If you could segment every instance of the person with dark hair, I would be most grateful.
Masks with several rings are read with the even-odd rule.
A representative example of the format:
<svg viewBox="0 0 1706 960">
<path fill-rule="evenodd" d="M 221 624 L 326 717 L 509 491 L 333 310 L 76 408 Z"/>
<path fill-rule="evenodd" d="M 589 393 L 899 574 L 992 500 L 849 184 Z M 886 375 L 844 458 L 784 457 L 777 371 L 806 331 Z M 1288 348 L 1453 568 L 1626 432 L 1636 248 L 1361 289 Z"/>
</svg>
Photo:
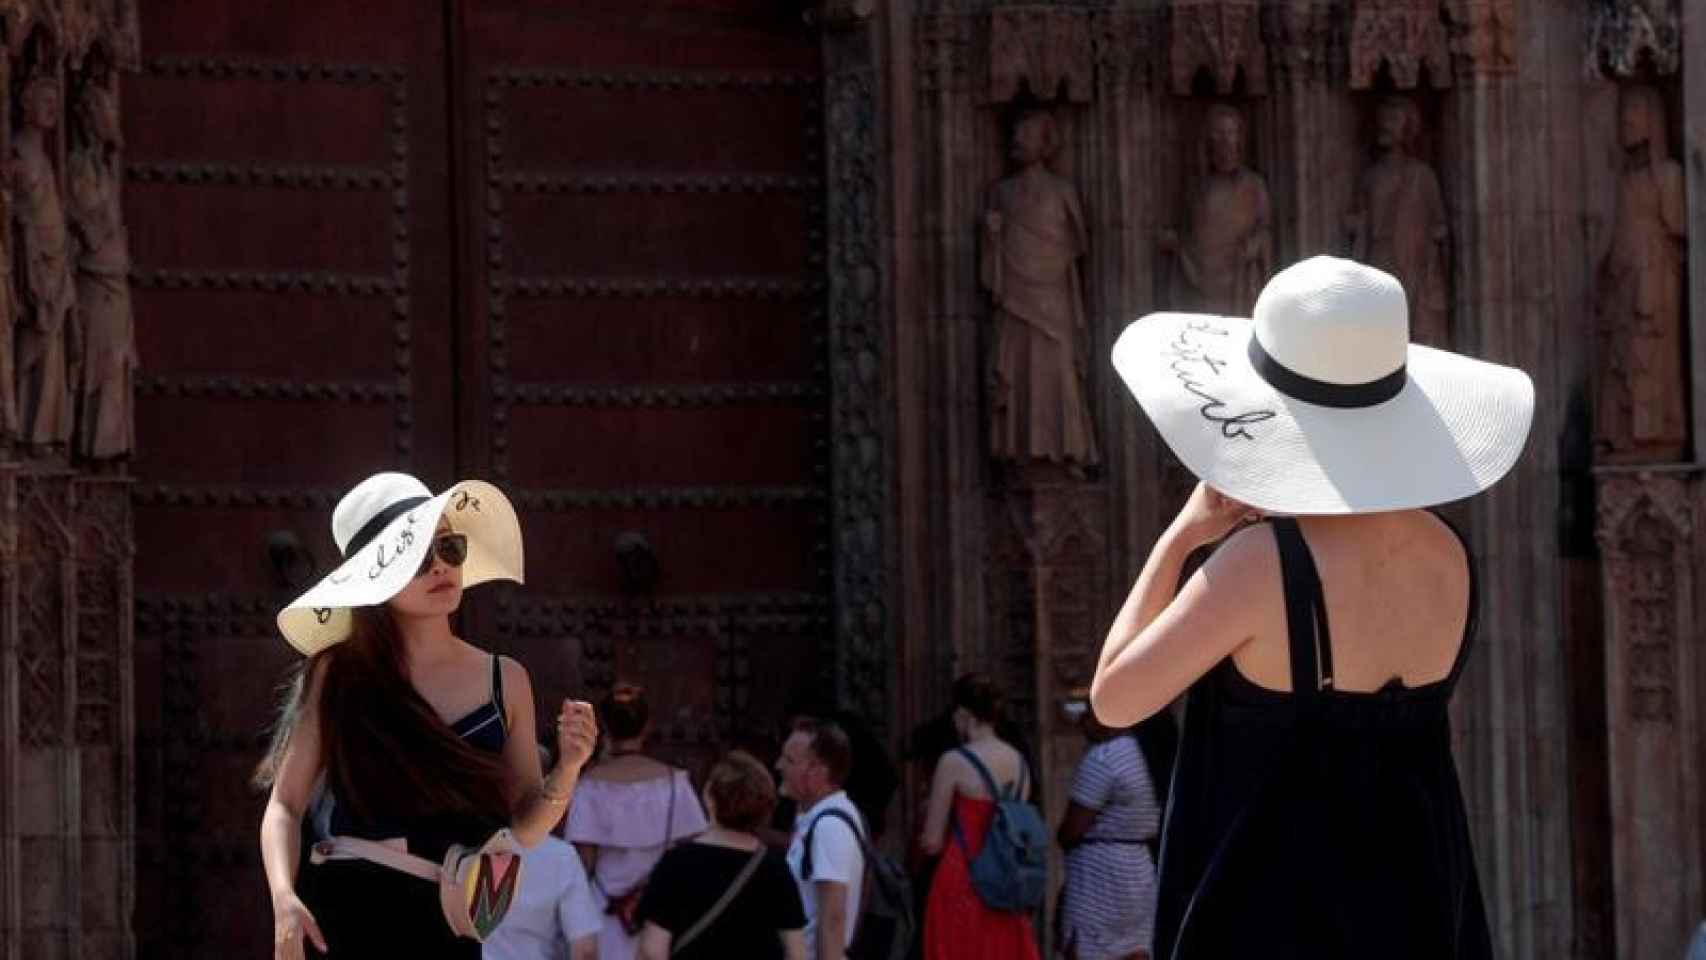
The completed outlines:
<svg viewBox="0 0 1706 960">
<path fill-rule="evenodd" d="M 465 481 L 436 496 L 412 476 L 382 472 L 360 483 L 340 500 L 332 516 L 333 535 L 345 558 L 336 570 L 278 614 L 278 625 L 286 640 L 303 656 L 255 782 L 270 791 L 260 830 L 261 853 L 273 901 L 275 957 L 301 960 L 306 939 L 333 957 L 481 957 L 480 942 L 456 936 L 442 910 L 438 887 L 393 865 L 401 855 L 435 868 L 453 845 L 472 847 L 504 842 L 498 830 L 507 826 L 523 846 L 539 842 L 566 806 L 598 736 L 590 705 L 565 700 L 557 717 L 558 764 L 543 778 L 534 742 L 534 704 L 527 671 L 516 662 L 484 652 L 454 634 L 450 622 L 465 587 L 495 579 L 522 580 L 522 544 L 514 510 L 499 490 L 479 481 Z M 304 814 L 315 802 L 332 835 L 315 844 L 314 866 L 298 874 Z"/>
<path fill-rule="evenodd" d="M 802 720 L 785 743 L 778 764 L 783 791 L 796 802 L 800 810 L 787 856 L 789 867 L 797 881 L 807 920 L 805 943 L 807 957 L 822 960 L 840 960 L 853 937 L 862 902 L 862 887 L 866 866 L 858 833 L 868 829 L 843 788 L 852 766 L 852 747 L 846 734 L 837 724 L 816 720 Z"/>
<path fill-rule="evenodd" d="M 587 770 L 565 826 L 565 837 L 580 851 L 593 885 L 595 900 L 607 916 L 600 937 L 600 960 L 632 960 L 641 926 L 639 910 L 650 875 L 666 851 L 683 839 L 699 834 L 709 825 L 686 772 L 647 755 L 651 710 L 644 687 L 619 681 L 600 705 L 600 713 L 610 742 L 603 761 Z"/>
<path fill-rule="evenodd" d="M 870 725 L 856 713 L 843 709 L 823 709 L 813 705 L 806 697 L 791 702 L 786 711 L 788 732 L 799 720 L 820 719 L 834 723 L 847 734 L 852 753 L 851 767 L 844 789 L 863 817 L 875 840 L 885 833 L 887 809 L 900 783 L 900 776 L 884 744 L 872 731 Z M 778 805 L 776 826 L 788 828 L 799 811 L 792 809 L 792 801 L 784 797 Z"/>
<path fill-rule="evenodd" d="M 1068 715 L 1075 718 L 1089 745 L 1074 774 L 1067 811 L 1056 835 L 1065 855 L 1066 878 L 1057 915 L 1057 941 L 1066 960 L 1148 960 L 1156 903 L 1156 862 L 1153 848 L 1161 826 L 1161 794 L 1167 786 L 1151 777 L 1152 770 L 1134 730 L 1118 730 L 1102 725 L 1088 708 L 1088 689 L 1079 689 L 1067 703 Z"/>
<path fill-rule="evenodd" d="M 806 954 L 806 919 L 796 884 L 783 857 L 765 846 L 755 834 L 769 819 L 777 799 L 775 783 L 766 767 L 748 753 L 734 750 L 710 771 L 702 795 L 713 826 L 693 841 L 676 846 L 662 857 L 651 875 L 639 911 L 644 925 L 637 944 L 640 960 L 737 958 L 760 960 L 802 960 Z"/>
<path fill-rule="evenodd" d="M 972 956 L 981 960 L 1037 960 L 1038 950 L 1030 918 L 1025 913 L 997 911 L 986 906 L 973 888 L 970 865 L 982 848 L 1001 798 L 990 790 L 991 781 L 1002 794 L 1021 800 L 1031 797 L 1030 767 L 1019 750 L 995 734 L 1002 713 L 1000 692 L 988 677 L 974 673 L 961 676 L 954 684 L 952 720 L 961 745 L 945 752 L 937 762 L 919 844 L 926 856 L 940 855 L 927 898 L 924 922 L 924 960 L 956 960 Z"/>
</svg>

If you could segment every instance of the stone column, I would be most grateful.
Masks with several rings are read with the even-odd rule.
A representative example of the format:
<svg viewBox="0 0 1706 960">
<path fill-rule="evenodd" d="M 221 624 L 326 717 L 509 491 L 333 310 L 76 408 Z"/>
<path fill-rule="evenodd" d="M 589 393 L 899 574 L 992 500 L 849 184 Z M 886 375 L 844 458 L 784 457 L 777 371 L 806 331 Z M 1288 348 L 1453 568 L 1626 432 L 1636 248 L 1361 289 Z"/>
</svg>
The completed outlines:
<svg viewBox="0 0 1706 960">
<path fill-rule="evenodd" d="M 1683 2 L 1681 8 L 1683 145 L 1681 155 L 1686 182 L 1690 244 L 1688 254 L 1687 295 L 1689 303 L 1692 383 L 1697 385 L 1692 394 L 1692 422 L 1694 426 L 1694 462 L 1706 462 L 1701 433 L 1706 430 L 1706 391 L 1699 387 L 1706 375 L 1706 6 L 1698 2 Z"/>
<path fill-rule="evenodd" d="M 1560 618 L 1556 435 L 1559 431 L 1558 316 L 1549 266 L 1553 261 L 1550 179 L 1534 172 L 1548 169 L 1546 87 L 1534 74 L 1547 60 L 1543 5 L 1508 0 L 1446 0 L 1455 78 L 1443 120 L 1448 208 L 1455 245 L 1452 318 L 1459 347 L 1480 358 L 1524 368 L 1534 379 L 1538 401 L 1529 447 L 1515 471 L 1490 493 L 1470 502 L 1471 535 L 1481 575 L 1480 634 L 1453 708 L 1457 749 L 1483 890 L 1499 955 L 1517 957 L 1568 956 L 1573 932 L 1570 821 L 1566 711 L 1567 671 Z"/>
<path fill-rule="evenodd" d="M 1667 960 L 1682 956 L 1706 905 L 1706 848 L 1703 844 L 1702 755 L 1706 658 L 1698 641 L 1703 546 L 1696 520 L 1702 494 L 1701 473 L 1693 468 L 1630 471 L 1612 468 L 1599 471 L 1598 531 L 1605 599 L 1607 720 L 1612 761 L 1612 846 L 1617 908 L 1616 954 L 1627 960 Z"/>
</svg>

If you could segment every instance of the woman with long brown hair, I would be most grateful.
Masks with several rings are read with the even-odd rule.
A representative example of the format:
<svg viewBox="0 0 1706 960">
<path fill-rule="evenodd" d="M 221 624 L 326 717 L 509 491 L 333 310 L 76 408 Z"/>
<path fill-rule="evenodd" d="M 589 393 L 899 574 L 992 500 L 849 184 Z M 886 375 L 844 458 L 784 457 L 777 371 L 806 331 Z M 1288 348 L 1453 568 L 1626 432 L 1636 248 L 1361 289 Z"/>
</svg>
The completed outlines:
<svg viewBox="0 0 1706 960">
<path fill-rule="evenodd" d="M 255 778 L 270 794 L 259 836 L 273 904 L 276 958 L 303 958 L 305 940 L 331 956 L 480 957 L 480 942 L 456 935 L 447 922 L 438 887 L 372 857 L 321 858 L 299 874 L 302 818 L 319 795 L 330 835 L 383 846 L 436 864 L 453 845 L 477 847 L 505 826 L 523 846 L 538 842 L 562 814 L 598 735 L 589 705 L 566 700 L 557 716 L 558 765 L 544 777 L 534 744 L 535 708 L 527 671 L 512 660 L 488 654 L 454 634 L 450 621 L 465 587 L 492 579 L 522 580 L 522 547 L 514 510 L 496 487 L 468 480 L 435 497 L 413 476 L 382 472 L 358 484 L 337 504 L 331 525 L 344 559 L 336 570 L 279 614 L 283 636 L 304 656 L 281 714 L 273 745 Z"/>
</svg>

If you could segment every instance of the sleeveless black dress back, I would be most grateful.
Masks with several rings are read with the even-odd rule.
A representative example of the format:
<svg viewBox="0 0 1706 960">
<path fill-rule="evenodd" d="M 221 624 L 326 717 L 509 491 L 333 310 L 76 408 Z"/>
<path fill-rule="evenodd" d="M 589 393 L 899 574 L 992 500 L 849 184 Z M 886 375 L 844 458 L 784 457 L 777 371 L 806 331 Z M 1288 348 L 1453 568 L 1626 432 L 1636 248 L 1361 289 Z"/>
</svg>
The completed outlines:
<svg viewBox="0 0 1706 960">
<path fill-rule="evenodd" d="M 1450 675 L 1443 681 L 1409 689 L 1397 677 L 1376 693 L 1334 690 L 1331 642 L 1321 584 L 1310 550 L 1295 519 L 1270 520 L 1279 549 L 1289 637 L 1291 693 L 1268 690 L 1243 677 L 1229 656 L 1192 687 L 1163 832 L 1154 957 L 1178 960 L 1251 956 L 1321 960 L 1332 958 L 1492 958 L 1490 935 L 1475 871 L 1465 810 L 1452 753 L 1447 705 L 1474 638 L 1476 600 L 1472 564 L 1469 625 Z"/>
</svg>

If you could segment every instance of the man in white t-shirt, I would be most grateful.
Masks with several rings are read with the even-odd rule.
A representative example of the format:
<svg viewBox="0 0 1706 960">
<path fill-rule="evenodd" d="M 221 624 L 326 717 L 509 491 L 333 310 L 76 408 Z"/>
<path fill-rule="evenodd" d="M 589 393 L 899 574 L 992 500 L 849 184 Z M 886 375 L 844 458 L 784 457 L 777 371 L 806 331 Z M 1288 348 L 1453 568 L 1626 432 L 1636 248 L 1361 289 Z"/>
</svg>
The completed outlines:
<svg viewBox="0 0 1706 960">
<path fill-rule="evenodd" d="M 484 960 L 562 960 L 566 944 L 570 960 L 597 960 L 598 935 L 604 921 L 591 896 L 588 880 L 579 857 L 571 846 L 555 836 L 547 836 L 537 845 L 524 851 L 522 883 L 506 917 L 484 945 Z"/>
<path fill-rule="evenodd" d="M 852 939 L 860 909 L 865 862 L 859 841 L 850 824 L 836 816 L 823 816 L 829 809 L 844 811 L 863 830 L 863 821 L 842 787 L 851 768 L 851 745 L 845 732 L 836 724 L 820 721 L 802 721 L 785 744 L 778 765 L 783 794 L 795 800 L 799 811 L 786 860 L 799 886 L 807 920 L 805 931 L 807 960 L 842 960 Z M 804 841 L 809 830 L 812 836 L 809 877 L 803 874 L 807 859 Z"/>
</svg>

